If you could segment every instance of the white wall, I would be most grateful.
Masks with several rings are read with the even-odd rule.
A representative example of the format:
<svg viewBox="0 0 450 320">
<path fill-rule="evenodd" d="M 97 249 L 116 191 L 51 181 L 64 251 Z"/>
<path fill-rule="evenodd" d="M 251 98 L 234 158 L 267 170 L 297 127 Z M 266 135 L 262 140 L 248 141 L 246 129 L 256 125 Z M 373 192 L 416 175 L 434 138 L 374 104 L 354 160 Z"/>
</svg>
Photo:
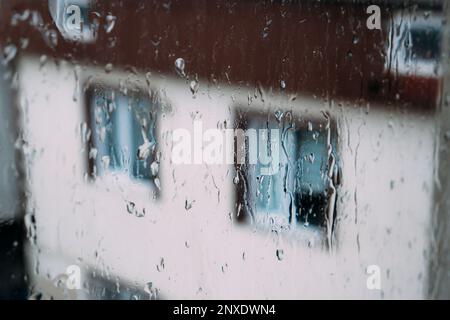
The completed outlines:
<svg viewBox="0 0 450 320">
<path fill-rule="evenodd" d="M 39 262 L 37 281 L 48 273 L 54 275 L 64 272 L 61 266 L 78 263 L 103 275 L 144 286 L 148 282 L 159 288 L 162 298 L 422 298 L 425 292 L 431 204 L 430 189 L 432 185 L 434 126 L 431 118 L 415 114 L 384 111 L 373 104 L 369 111 L 349 105 L 331 107 L 319 101 L 299 97 L 293 102 L 286 97 L 267 95 L 264 103 L 256 101 L 248 108 L 258 108 L 272 112 L 283 106 L 306 118 L 320 115 L 321 110 L 329 110 L 338 121 L 340 153 L 343 169 L 343 185 L 339 192 L 338 206 L 337 245 L 332 252 L 305 245 L 296 234 L 302 229 L 276 236 L 238 225 L 229 218 L 235 206 L 232 166 L 174 165 L 170 163 L 171 131 L 178 127 L 192 128 L 192 114 L 197 112 L 205 127 L 216 128 L 218 122 L 233 121 L 232 105 L 247 106 L 249 90 L 225 85 L 207 87 L 206 81 L 200 80 L 200 91 L 194 99 L 185 81 L 166 75 L 153 75 L 151 83 L 172 104 L 172 110 L 159 116 L 162 196 L 154 201 L 150 190 L 115 176 L 89 183 L 84 179 L 86 151 L 81 141 L 80 124 L 84 121 L 82 92 L 83 82 L 92 77 L 119 85 L 119 79 L 128 79 L 132 83 L 145 88 L 145 78 L 117 72 L 106 75 L 102 68 L 80 67 L 80 84 L 76 86 L 73 66 L 63 61 L 58 68 L 50 61 L 40 68 L 38 58 L 26 57 L 20 61 L 20 90 L 26 119 L 23 125 L 32 151 L 27 152 L 30 166 L 28 181 L 31 194 L 29 205 L 36 210 L 38 255 L 35 245 L 30 250 L 30 271 Z M 367 290 L 365 268 L 374 264 L 381 268 L 382 290 Z M 140 218 L 127 214 L 126 200 L 134 201 L 138 208 L 146 208 L 146 217 Z M 275 254 L 277 249 L 284 250 L 284 257 L 280 262 Z M 195 202 L 189 212 L 184 209 L 186 200 Z M 163 257 L 165 267 L 157 270 Z M 78 99 L 73 99 L 75 88 Z"/>
</svg>

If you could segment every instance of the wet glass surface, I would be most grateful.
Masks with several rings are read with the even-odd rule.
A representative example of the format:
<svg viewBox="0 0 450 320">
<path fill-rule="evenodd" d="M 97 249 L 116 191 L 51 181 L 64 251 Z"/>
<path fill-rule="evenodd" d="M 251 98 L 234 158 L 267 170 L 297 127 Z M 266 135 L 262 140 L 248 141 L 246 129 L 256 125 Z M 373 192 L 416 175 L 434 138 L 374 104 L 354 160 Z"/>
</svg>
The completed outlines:
<svg viewBox="0 0 450 320">
<path fill-rule="evenodd" d="M 449 297 L 450 279 L 446 272 L 449 264 L 448 144 L 450 140 L 448 98 L 448 5 L 443 1 L 291 1 L 61 0 L 35 1 L 0 1 L 0 262 L 0 298 L 11 299 L 262 299 L 347 298 L 380 299 Z"/>
</svg>

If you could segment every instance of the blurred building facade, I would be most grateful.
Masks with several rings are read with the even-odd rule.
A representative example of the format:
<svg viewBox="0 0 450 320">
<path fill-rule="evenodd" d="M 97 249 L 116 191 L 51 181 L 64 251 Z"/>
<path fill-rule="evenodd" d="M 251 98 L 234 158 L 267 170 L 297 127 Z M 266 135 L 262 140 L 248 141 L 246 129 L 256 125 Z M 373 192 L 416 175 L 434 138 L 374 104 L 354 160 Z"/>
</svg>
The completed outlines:
<svg viewBox="0 0 450 320">
<path fill-rule="evenodd" d="M 1 4 L 0 42 L 7 64 L 0 93 L 2 111 L 0 145 L 2 151 L 1 207 L 5 220 L 24 221 L 27 234 L 26 259 L 31 295 L 88 298 L 423 298 L 439 296 L 430 264 L 435 254 L 433 220 L 435 209 L 438 122 L 443 93 L 444 10 L 442 2 L 429 1 L 381 3 L 382 30 L 367 30 L 367 2 L 328 1 L 285 2 L 169 1 L 76 1 L 83 11 L 87 40 L 71 41 L 67 30 L 61 31 L 61 20 L 69 1 L 13 1 Z M 296 159 L 265 180 L 252 166 L 175 164 L 171 161 L 172 133 L 181 127 L 194 134 L 193 122 L 201 121 L 204 129 L 281 128 L 286 158 Z M 81 266 L 84 287 L 69 293 L 58 285 L 59 276 L 71 265 Z M 367 267 L 379 266 L 382 288 L 369 289 Z M 149 156 L 142 160 L 138 150 L 148 142 Z M 186 63 L 181 75 L 174 62 L 180 57 Z M 332 171 L 328 162 L 332 153 L 336 165 Z M 333 198 L 330 194 L 329 182 L 333 184 Z"/>
</svg>

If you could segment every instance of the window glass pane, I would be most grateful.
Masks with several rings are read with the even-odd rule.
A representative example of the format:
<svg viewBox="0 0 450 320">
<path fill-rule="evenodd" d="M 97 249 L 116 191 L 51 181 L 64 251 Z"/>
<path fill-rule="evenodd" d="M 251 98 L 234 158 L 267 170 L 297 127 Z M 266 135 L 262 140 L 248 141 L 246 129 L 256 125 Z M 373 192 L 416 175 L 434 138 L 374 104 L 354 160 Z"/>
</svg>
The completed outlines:
<svg viewBox="0 0 450 320">
<path fill-rule="evenodd" d="M 383 1 L 317 0 L 298 1 L 144 0 L 0 0 L 0 298 L 59 299 L 358 299 L 423 299 L 450 298 L 450 187 L 450 98 L 449 93 L 450 3 L 440 0 Z"/>
<path fill-rule="evenodd" d="M 134 178 L 144 180 L 151 180 L 155 176 L 151 171 L 151 165 L 155 160 L 156 141 L 154 135 L 154 128 L 155 124 L 154 113 L 155 106 L 150 104 L 149 100 L 141 95 L 126 96 L 115 90 L 109 89 L 104 91 L 94 90 L 89 107 L 93 131 L 93 147 L 96 151 L 94 164 L 96 173 L 102 176 L 109 171 L 125 173 Z"/>
</svg>

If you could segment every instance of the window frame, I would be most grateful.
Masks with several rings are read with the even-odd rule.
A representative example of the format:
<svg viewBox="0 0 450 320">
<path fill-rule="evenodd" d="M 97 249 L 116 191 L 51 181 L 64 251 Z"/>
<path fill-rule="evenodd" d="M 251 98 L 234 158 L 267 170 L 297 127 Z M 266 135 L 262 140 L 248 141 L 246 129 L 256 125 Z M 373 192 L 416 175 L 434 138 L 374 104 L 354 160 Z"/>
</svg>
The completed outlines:
<svg viewBox="0 0 450 320">
<path fill-rule="evenodd" d="M 160 165 L 159 152 L 159 142 L 160 134 L 158 110 L 163 102 L 160 95 L 157 97 L 162 100 L 155 103 L 151 102 L 158 91 L 154 88 L 145 88 L 141 85 L 139 80 L 130 80 L 124 85 L 116 85 L 112 79 L 121 79 L 120 75 L 114 75 L 108 74 L 106 80 L 102 78 L 90 78 L 82 83 L 83 93 L 84 123 L 86 124 L 89 135 L 83 143 L 85 150 L 85 158 L 84 156 L 85 167 L 84 171 L 87 176 L 90 183 L 95 183 L 98 178 L 102 179 L 116 175 L 124 176 L 120 170 L 109 170 L 108 174 L 104 175 L 99 175 L 94 172 L 94 168 L 98 159 L 91 159 L 89 150 L 93 147 L 95 148 L 93 140 L 93 131 L 95 127 L 94 120 L 92 114 L 92 101 L 95 97 L 94 89 L 101 88 L 104 90 L 109 90 L 121 93 L 121 89 L 135 92 L 140 96 L 148 100 L 150 107 L 154 109 L 155 120 L 153 126 L 153 135 L 156 142 L 155 148 L 150 156 L 149 165 L 155 161 Z M 147 178 L 134 177 L 132 173 L 126 174 L 126 179 L 131 183 L 149 187 L 154 193 L 155 198 L 159 198 L 161 192 L 154 179 L 160 179 L 160 174 L 159 172 L 154 176 Z M 149 166 L 148 170 L 151 170 Z"/>
<path fill-rule="evenodd" d="M 333 175 L 333 181 L 336 189 L 335 193 L 333 214 L 330 237 L 334 237 L 339 214 L 337 207 L 340 194 L 337 189 L 340 187 L 342 174 L 341 153 L 338 131 L 338 119 L 335 115 L 325 111 L 317 113 L 313 112 L 308 112 L 308 108 L 303 108 L 299 110 L 284 108 L 272 109 L 274 108 L 249 108 L 242 105 L 236 105 L 233 107 L 234 113 L 234 121 L 236 128 L 246 130 L 252 128 L 242 124 L 250 117 L 254 116 L 258 119 L 261 119 L 261 123 L 271 117 L 271 121 L 278 122 L 274 112 L 283 112 L 283 118 L 290 117 L 291 122 L 294 126 L 296 132 L 307 130 L 308 122 L 315 124 L 321 124 L 325 123 L 324 116 L 329 116 L 331 134 L 334 135 L 333 142 L 333 152 L 335 159 L 335 172 Z M 248 226 L 255 223 L 257 229 L 280 232 L 284 230 L 298 231 L 301 233 L 308 229 L 313 232 L 306 232 L 310 235 L 313 233 L 319 233 L 317 239 L 326 244 L 327 237 L 326 227 L 312 224 L 309 228 L 298 228 L 302 225 L 301 221 L 293 220 L 291 215 L 287 224 L 276 221 L 271 225 L 257 220 L 253 222 L 252 213 L 246 208 L 245 201 L 250 202 L 251 210 L 256 209 L 256 198 L 253 193 L 246 190 L 251 186 L 248 182 L 248 176 L 245 172 L 248 168 L 247 159 L 245 164 L 238 164 L 236 161 L 234 167 L 235 173 L 238 177 L 238 184 L 235 183 L 235 199 L 236 205 L 234 213 L 234 219 L 238 225 Z M 294 195 L 293 203 L 294 207 L 299 205 L 296 202 L 296 195 Z M 300 142 L 295 149 L 301 149 L 301 143 Z M 286 122 L 281 128 L 285 129 Z M 297 211 L 293 214 L 299 215 Z M 297 224 L 294 228 L 290 226 Z M 240 146 L 236 143 L 236 148 Z M 298 168 L 295 169 L 297 174 Z M 292 212 L 287 214 L 292 215 Z"/>
</svg>

